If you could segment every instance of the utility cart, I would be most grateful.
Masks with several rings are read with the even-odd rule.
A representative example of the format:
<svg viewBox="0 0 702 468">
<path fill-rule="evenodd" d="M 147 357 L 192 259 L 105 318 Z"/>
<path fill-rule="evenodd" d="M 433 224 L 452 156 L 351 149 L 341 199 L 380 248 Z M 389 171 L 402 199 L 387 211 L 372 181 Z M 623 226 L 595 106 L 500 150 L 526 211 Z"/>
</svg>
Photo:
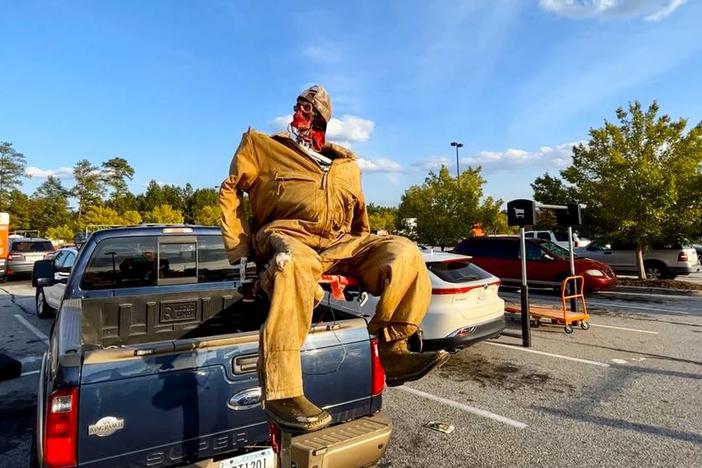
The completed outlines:
<svg viewBox="0 0 702 468">
<path fill-rule="evenodd" d="M 589 316 L 583 292 L 584 290 L 584 278 L 580 275 L 566 277 L 561 284 L 561 305 L 560 309 L 555 307 L 537 306 L 529 306 L 530 319 L 534 327 L 538 327 L 542 325 L 542 319 L 550 318 L 550 323 L 563 325 L 565 333 L 570 334 L 574 332 L 573 325 L 579 326 L 584 330 L 590 329 Z M 572 299 L 581 302 L 582 311 L 572 312 L 568 310 L 566 302 Z M 511 314 L 521 314 L 521 308 L 517 306 L 507 306 L 504 311 Z M 570 293 L 569 284 L 573 284 L 572 293 Z"/>
</svg>

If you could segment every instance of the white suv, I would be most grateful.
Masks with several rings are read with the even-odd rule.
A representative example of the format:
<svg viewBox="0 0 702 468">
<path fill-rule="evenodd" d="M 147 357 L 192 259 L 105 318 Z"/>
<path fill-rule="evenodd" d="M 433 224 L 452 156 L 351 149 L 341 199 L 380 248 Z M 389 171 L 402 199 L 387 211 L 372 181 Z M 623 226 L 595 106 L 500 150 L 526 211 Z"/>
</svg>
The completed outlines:
<svg viewBox="0 0 702 468">
<path fill-rule="evenodd" d="M 696 250 L 691 247 L 684 247 L 680 245 L 655 245 L 644 252 L 644 266 L 648 277 L 654 279 L 672 279 L 679 275 L 687 275 L 701 270 Z M 581 256 L 601 261 L 610 265 L 617 273 L 626 274 L 637 274 L 636 253 L 634 246 L 616 242 L 612 244 L 593 241 L 585 248 L 576 248 L 576 253 Z"/>
<path fill-rule="evenodd" d="M 569 244 L 567 232 L 564 232 L 547 230 L 545 231 L 525 231 L 525 238 L 535 238 L 553 242 L 566 249 L 569 249 Z M 575 231 L 573 234 L 573 247 L 575 248 L 587 246 L 590 242 L 589 240 L 579 238 Z"/>
</svg>

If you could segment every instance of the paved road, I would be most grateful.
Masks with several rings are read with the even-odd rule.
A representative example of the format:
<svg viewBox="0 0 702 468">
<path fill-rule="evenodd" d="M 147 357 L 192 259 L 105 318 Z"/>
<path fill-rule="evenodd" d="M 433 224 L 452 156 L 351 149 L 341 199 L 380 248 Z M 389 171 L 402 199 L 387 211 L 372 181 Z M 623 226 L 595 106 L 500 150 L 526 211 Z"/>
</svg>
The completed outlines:
<svg viewBox="0 0 702 468">
<path fill-rule="evenodd" d="M 546 326 L 533 330 L 533 347 L 525 351 L 517 339 L 505 337 L 479 345 L 455 355 L 443 368 L 419 382 L 385 391 L 385 409 L 394 420 L 395 432 L 381 467 L 529 466 L 702 466 L 702 395 L 699 390 L 702 377 L 702 297 L 650 297 L 599 295 L 589 298 L 592 328 L 566 336 L 561 327 Z M 0 285 L 8 293 L 0 292 L 0 349 L 24 361 L 27 373 L 39 368 L 38 358 L 45 348 L 41 335 L 49 333 L 50 323 L 33 316 L 33 291 L 25 282 Z M 36 373 L 0 384 L 0 467 L 26 467 L 33 414 Z M 442 421 L 455 427 L 449 435 L 424 427 L 429 421 Z M 556 296 L 533 294 L 532 303 L 555 304 Z M 504 290 L 502 294 L 508 302 L 519 300 L 515 290 Z"/>
</svg>

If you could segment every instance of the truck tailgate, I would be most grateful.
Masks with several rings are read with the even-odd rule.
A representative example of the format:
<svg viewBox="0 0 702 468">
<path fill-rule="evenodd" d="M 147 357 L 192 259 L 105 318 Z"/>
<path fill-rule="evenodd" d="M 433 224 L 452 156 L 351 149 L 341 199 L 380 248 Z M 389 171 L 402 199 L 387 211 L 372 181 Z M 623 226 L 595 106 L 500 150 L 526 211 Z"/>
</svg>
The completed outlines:
<svg viewBox="0 0 702 468">
<path fill-rule="evenodd" d="M 87 352 L 84 359 L 79 396 L 78 466 L 167 466 L 220 456 L 254 445 L 263 445 L 268 441 L 267 422 L 259 402 L 259 389 L 255 365 L 258 348 L 258 333 L 250 332 L 203 339 L 171 341 Z M 303 374 L 306 396 L 315 403 L 328 409 L 337 421 L 368 415 L 371 411 L 371 366 L 369 338 L 364 319 L 353 319 L 334 324 L 321 324 L 310 333 L 302 352 Z"/>
</svg>

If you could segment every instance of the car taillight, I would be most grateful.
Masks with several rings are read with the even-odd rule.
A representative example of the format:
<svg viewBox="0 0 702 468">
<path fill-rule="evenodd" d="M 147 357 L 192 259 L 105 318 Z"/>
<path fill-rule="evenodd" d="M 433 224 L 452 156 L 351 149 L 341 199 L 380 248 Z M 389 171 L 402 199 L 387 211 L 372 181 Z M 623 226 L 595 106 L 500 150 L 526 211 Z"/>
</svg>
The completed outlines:
<svg viewBox="0 0 702 468">
<path fill-rule="evenodd" d="M 372 371 L 372 376 L 371 395 L 376 396 L 382 393 L 385 386 L 385 371 L 380 360 L 378 348 L 378 342 L 376 338 L 370 340 L 371 349 Z"/>
<path fill-rule="evenodd" d="M 15 253 L 16 254 L 10 253 L 7 256 L 7 260 L 10 261 L 14 260 L 15 261 L 24 261 L 25 259 L 24 255 Z"/>
<path fill-rule="evenodd" d="M 678 256 L 678 261 L 681 262 L 686 262 L 688 261 L 688 257 L 686 252 L 680 252 Z"/>
<path fill-rule="evenodd" d="M 54 391 L 48 401 L 43 450 L 44 456 L 44 465 L 54 468 L 63 467 L 72 467 L 76 465 L 77 461 L 78 388 L 63 388 Z"/>
</svg>

